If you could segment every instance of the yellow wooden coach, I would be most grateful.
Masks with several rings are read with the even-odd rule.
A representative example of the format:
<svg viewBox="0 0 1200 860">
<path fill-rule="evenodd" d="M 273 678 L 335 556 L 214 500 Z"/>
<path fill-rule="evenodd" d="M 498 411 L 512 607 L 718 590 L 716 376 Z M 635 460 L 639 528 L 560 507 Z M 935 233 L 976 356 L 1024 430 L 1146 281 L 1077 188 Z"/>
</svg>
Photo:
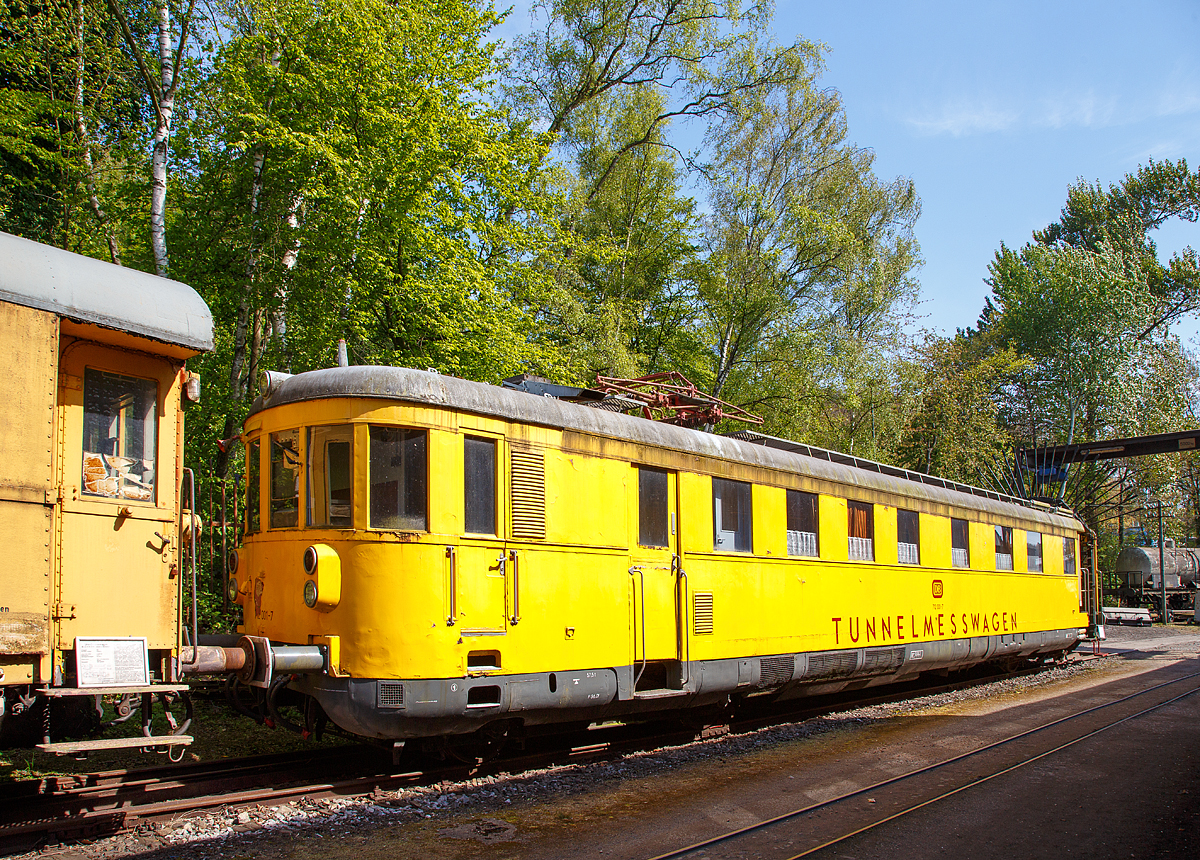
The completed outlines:
<svg viewBox="0 0 1200 860">
<path fill-rule="evenodd" d="M 1045 659 L 1075 648 L 1088 623 L 1079 562 L 1080 523 L 1066 512 L 749 432 L 724 437 L 567 401 L 410 369 L 342 366 L 297 375 L 269 374 L 244 429 L 249 478 L 246 534 L 229 588 L 246 613 L 242 680 L 272 700 L 286 686 L 347 730 L 367 737 L 401 739 L 564 721 L 594 721 L 634 714 L 719 705 L 751 695 L 795 696 L 885 682 L 1001 658 Z"/>
<path fill-rule="evenodd" d="M 140 700 L 147 715 L 150 696 L 185 690 L 179 682 L 181 572 L 179 491 L 183 472 L 183 401 L 199 398 L 199 380 L 185 369 L 186 358 L 212 348 L 212 318 L 204 301 L 186 285 L 0 233 L 0 464 L 0 528 L 6 557 L 0 571 L 0 743 L 17 746 L 41 739 L 43 749 L 61 752 L 121 745 L 116 741 L 52 744 L 49 735 L 67 732 L 71 707 L 50 707 L 49 699 L 84 705 L 73 716 L 93 710 L 97 695 L 121 696 L 124 712 Z M 155 738 L 157 746 L 184 744 L 190 737 Z"/>
</svg>

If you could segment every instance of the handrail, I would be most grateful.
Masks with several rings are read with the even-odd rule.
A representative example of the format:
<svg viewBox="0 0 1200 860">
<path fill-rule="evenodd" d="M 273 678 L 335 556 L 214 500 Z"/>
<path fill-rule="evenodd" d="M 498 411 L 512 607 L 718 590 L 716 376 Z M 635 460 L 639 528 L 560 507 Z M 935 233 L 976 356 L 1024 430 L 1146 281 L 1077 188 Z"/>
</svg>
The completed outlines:
<svg viewBox="0 0 1200 860">
<path fill-rule="evenodd" d="M 195 479 L 193 470 L 186 467 L 181 470 L 188 478 L 187 484 L 189 492 L 189 500 L 188 515 L 191 520 L 188 524 L 188 532 L 190 539 L 191 597 L 192 634 L 190 645 L 192 645 L 192 661 L 186 661 L 193 665 L 196 660 L 198 638 L 197 564 L 195 514 Z M 181 510 L 180 519 L 180 528 L 183 528 L 183 519 Z M 180 504 L 182 507 L 183 495 L 181 486 L 180 499 Z"/>
<path fill-rule="evenodd" d="M 449 591 L 449 613 L 446 620 L 447 626 L 455 626 L 457 614 L 456 601 L 456 548 L 453 546 L 446 546 L 446 556 L 449 560 L 449 572 L 450 576 Z"/>
<path fill-rule="evenodd" d="M 519 568 L 518 551 L 514 549 L 510 551 L 510 557 L 512 561 L 512 575 L 513 613 L 510 617 L 510 622 L 514 625 L 518 624 L 520 620 L 519 597 Z"/>
<path fill-rule="evenodd" d="M 687 575 L 682 566 L 682 559 L 677 555 L 673 555 L 672 565 L 677 573 L 675 585 L 676 591 L 677 626 L 677 644 L 681 662 L 681 683 L 686 686 L 690 679 L 690 638 L 688 634 L 687 595 Z"/>
<path fill-rule="evenodd" d="M 645 609 L 644 586 L 644 571 L 641 566 L 630 566 L 628 573 L 632 576 L 637 572 L 641 585 L 641 625 L 641 639 L 643 655 L 640 668 L 635 677 L 631 694 L 636 691 L 638 683 L 647 665 L 647 653 L 645 639 Z M 636 662 L 636 639 L 633 658 Z M 635 608 L 637 605 L 637 594 L 635 590 Z"/>
</svg>

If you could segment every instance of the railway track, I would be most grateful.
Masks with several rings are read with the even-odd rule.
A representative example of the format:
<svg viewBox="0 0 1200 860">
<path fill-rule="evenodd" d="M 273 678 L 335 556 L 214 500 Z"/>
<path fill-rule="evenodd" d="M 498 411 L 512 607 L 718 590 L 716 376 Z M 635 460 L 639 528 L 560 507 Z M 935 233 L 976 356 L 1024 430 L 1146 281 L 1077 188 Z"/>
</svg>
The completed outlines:
<svg viewBox="0 0 1200 860">
<path fill-rule="evenodd" d="M 525 749 L 479 765 L 457 764 L 401 769 L 392 766 L 390 750 L 364 745 L 213 762 L 51 777 L 0 785 L 0 854 L 11 854 L 53 844 L 100 838 L 212 809 L 279 805 L 303 798 L 354 797 L 498 773 L 513 773 L 571 763 L 602 760 L 637 751 L 690 742 L 702 736 L 745 731 L 826 715 L 839 711 L 967 688 L 1038 672 L 1038 667 L 1012 672 L 976 672 L 957 682 L 917 682 L 876 691 L 799 700 L 783 705 L 744 708 L 739 718 L 705 726 L 682 727 L 678 722 L 603 726 L 583 731 L 527 739 Z M 1075 663 L 1096 659 L 1078 656 Z"/>
<path fill-rule="evenodd" d="M 1192 673 L 1038 725 L 976 749 L 778 816 L 673 851 L 656 855 L 652 860 L 714 859 L 755 857 L 764 860 L 798 860 L 805 857 L 831 855 L 837 849 L 846 850 L 851 840 L 1049 757 L 1089 739 L 1200 693 L 1200 673 Z"/>
</svg>

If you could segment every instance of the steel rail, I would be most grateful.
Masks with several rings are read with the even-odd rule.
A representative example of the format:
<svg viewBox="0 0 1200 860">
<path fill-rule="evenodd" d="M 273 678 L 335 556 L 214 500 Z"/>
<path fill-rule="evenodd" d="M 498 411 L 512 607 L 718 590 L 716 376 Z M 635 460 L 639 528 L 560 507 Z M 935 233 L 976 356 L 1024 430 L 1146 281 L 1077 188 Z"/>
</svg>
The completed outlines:
<svg viewBox="0 0 1200 860">
<path fill-rule="evenodd" d="M 765 831 L 775 826 L 843 802 L 964 761 L 1063 724 L 1140 697 L 1166 687 L 1200 676 L 1200 671 L 1154 685 L 1126 696 L 1079 711 L 988 744 L 982 747 L 790 812 L 705 840 L 649 858 L 649 860 L 676 860 L 749 835 Z M 788 856 L 786 860 L 797 860 L 972 787 L 1036 761 L 1114 727 L 1200 692 L 1200 687 L 1194 687 L 1186 692 L 1115 721 L 1030 758 L 975 780 L 797 854 Z"/>
</svg>

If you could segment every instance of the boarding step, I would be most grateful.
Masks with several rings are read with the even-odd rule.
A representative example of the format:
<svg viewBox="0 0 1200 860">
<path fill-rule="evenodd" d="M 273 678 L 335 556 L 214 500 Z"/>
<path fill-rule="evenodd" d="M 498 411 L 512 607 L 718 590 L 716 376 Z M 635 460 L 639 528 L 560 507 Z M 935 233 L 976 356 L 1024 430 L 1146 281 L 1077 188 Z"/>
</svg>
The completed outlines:
<svg viewBox="0 0 1200 860">
<path fill-rule="evenodd" d="M 646 699 L 664 699 L 692 695 L 692 691 L 686 690 L 664 689 L 653 689 L 651 690 L 639 690 L 634 693 L 634 698 L 639 700 Z"/>
<path fill-rule="evenodd" d="M 133 749 L 186 746 L 193 742 L 193 735 L 168 735 L 166 736 L 147 736 L 39 744 L 35 747 L 40 751 L 60 755 L 67 755 L 99 751 L 122 749 Z"/>
<path fill-rule="evenodd" d="M 157 694 L 189 691 L 189 686 L 185 684 L 152 684 L 148 685 L 112 686 L 108 687 L 54 687 L 39 691 L 48 697 L 54 698 L 61 697 L 109 695 L 143 694 L 148 693 Z"/>
</svg>

